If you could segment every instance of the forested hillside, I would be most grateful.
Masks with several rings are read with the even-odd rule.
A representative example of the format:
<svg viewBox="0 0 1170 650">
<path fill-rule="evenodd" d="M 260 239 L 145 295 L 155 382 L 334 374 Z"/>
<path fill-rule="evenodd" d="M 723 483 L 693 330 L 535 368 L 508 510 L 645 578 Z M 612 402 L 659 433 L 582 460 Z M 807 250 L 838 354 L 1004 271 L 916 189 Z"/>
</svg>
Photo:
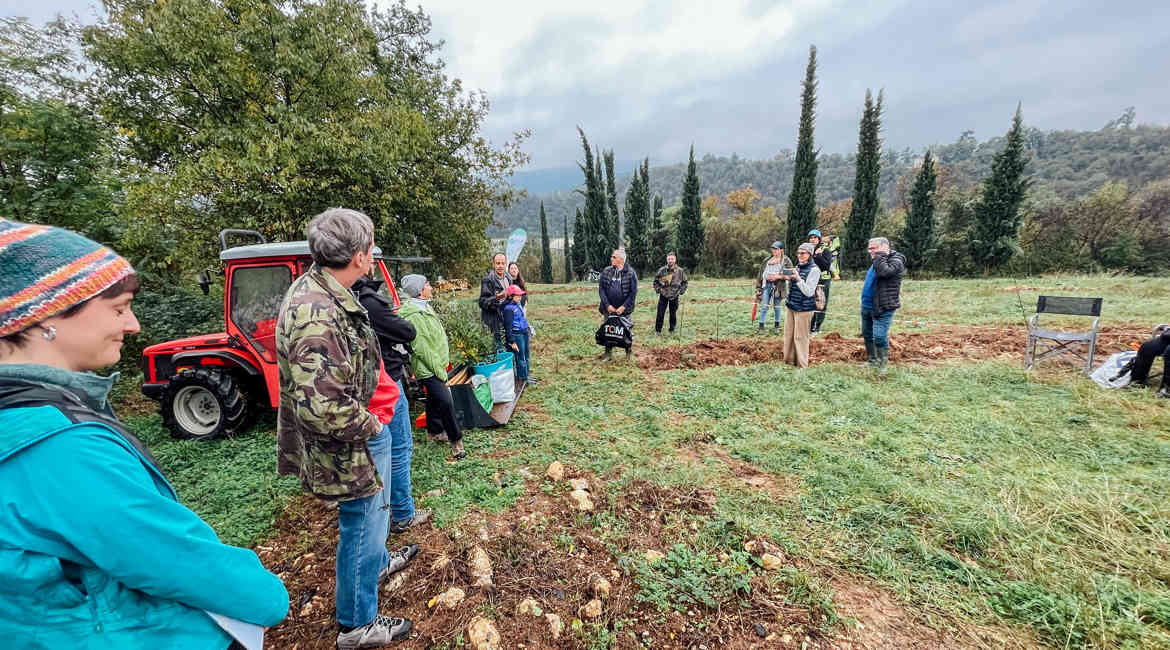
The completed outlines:
<svg viewBox="0 0 1170 650">
<path fill-rule="evenodd" d="M 1132 127 L 1132 112 L 1099 131 L 1043 131 L 1029 127 L 1026 138 L 1032 159 L 1030 170 L 1035 182 L 1032 192 L 1034 202 L 1055 198 L 1066 200 L 1086 196 L 1110 180 L 1124 182 L 1134 189 L 1154 180 L 1170 177 L 1170 127 L 1141 125 Z M 775 206 L 782 215 L 792 181 L 794 152 L 786 148 L 769 160 L 747 160 L 734 155 L 727 157 L 706 155 L 696 161 L 703 194 L 723 195 L 750 184 L 761 196 L 759 206 Z M 980 142 L 966 131 L 955 142 L 931 148 L 951 187 L 964 187 L 978 184 L 989 172 L 993 154 L 1003 146 L 1003 136 Z M 539 204 L 543 199 L 548 216 L 555 221 L 567 214 L 571 225 L 575 209 L 585 204 L 582 195 L 571 189 L 540 195 L 533 194 L 514 203 L 509 209 L 495 211 L 496 226 L 488 232 L 499 235 L 519 226 L 533 232 L 539 227 Z M 816 187 L 820 206 L 850 197 L 854 181 L 854 154 L 821 154 Z M 898 181 L 907 175 L 923 152 L 888 149 L 882 160 L 880 192 L 883 209 L 902 207 Z M 650 168 L 650 193 L 662 195 L 666 207 L 679 203 L 686 163 Z M 631 177 L 626 175 L 617 180 L 617 196 L 624 196 Z M 619 149 L 621 143 L 599 143 Z M 618 151 L 622 156 L 637 154 Z"/>
</svg>

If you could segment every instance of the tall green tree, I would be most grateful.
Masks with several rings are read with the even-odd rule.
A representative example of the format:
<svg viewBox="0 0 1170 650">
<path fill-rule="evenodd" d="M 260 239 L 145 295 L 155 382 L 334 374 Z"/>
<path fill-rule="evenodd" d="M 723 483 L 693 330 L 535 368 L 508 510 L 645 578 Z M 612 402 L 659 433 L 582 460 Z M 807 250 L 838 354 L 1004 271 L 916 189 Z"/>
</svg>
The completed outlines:
<svg viewBox="0 0 1170 650">
<path fill-rule="evenodd" d="M 572 257 L 572 265 L 576 275 L 581 276 L 589 266 L 588 255 L 588 237 L 586 231 L 586 224 L 580 208 L 577 207 L 573 227 L 573 244 L 571 249 Z M 568 247 L 566 250 L 568 255 Z"/>
<path fill-rule="evenodd" d="M 609 264 L 610 254 L 615 247 L 612 242 L 615 235 L 611 232 L 611 218 L 607 200 L 604 167 L 603 163 L 604 155 L 600 149 L 595 146 L 595 173 L 601 192 L 601 201 L 596 228 L 601 240 L 598 245 L 599 259 L 598 268 L 603 268 Z"/>
<path fill-rule="evenodd" d="M 650 257 L 649 216 L 650 205 L 648 182 L 648 157 L 639 168 L 635 170 L 628 188 L 625 201 L 625 230 L 627 255 L 631 265 L 641 274 L 653 263 Z"/>
<path fill-rule="evenodd" d="M 878 188 L 881 174 L 881 142 L 880 135 L 883 92 L 879 91 L 876 103 L 873 99 L 871 92 L 867 89 L 859 131 L 859 141 L 856 162 L 854 190 L 850 214 L 846 221 L 841 250 L 841 267 L 854 270 L 863 269 L 869 267 L 868 242 L 872 235 L 879 206 Z"/>
<path fill-rule="evenodd" d="M 704 239 L 704 231 L 701 210 L 700 185 L 694 155 L 693 143 L 690 152 L 686 176 L 684 177 L 682 195 L 682 206 L 679 216 L 676 236 L 678 261 L 681 266 L 692 271 L 697 269 L 702 259 Z"/>
<path fill-rule="evenodd" d="M 540 214 L 542 254 L 540 272 L 541 282 L 547 284 L 553 283 L 553 275 L 550 242 L 546 216 L 543 201 L 540 206 Z"/>
<path fill-rule="evenodd" d="M 1022 108 L 1018 106 L 1003 149 L 993 156 L 991 175 L 984 183 L 981 201 L 977 207 L 970 238 L 970 250 L 973 260 L 986 271 L 1007 263 L 1019 249 L 1018 236 L 1021 218 L 1019 208 L 1032 181 L 1025 173 L 1029 158 L 1024 137 L 1022 118 Z"/>
<path fill-rule="evenodd" d="M 936 233 L 934 216 L 937 175 L 931 152 L 928 148 L 925 154 L 921 168 L 915 178 L 909 197 L 909 208 L 905 226 L 900 239 L 900 250 L 906 257 L 906 265 L 911 270 L 918 270 L 928 265 L 938 249 L 938 238 Z"/>
<path fill-rule="evenodd" d="M 184 232 L 179 253 L 201 266 L 216 258 L 215 233 L 222 227 L 254 228 L 275 239 L 300 239 L 306 219 L 330 206 L 353 206 L 372 216 L 382 250 L 425 253 L 456 272 L 467 271 L 487 246 L 483 233 L 491 222 L 493 206 L 506 205 L 513 195 L 506 178 L 528 158 L 518 149 L 524 134 L 497 150 L 479 133 L 489 107 L 484 95 L 465 92 L 459 81 L 449 78 L 438 55 L 441 43 L 431 39 L 429 16 L 400 2 L 369 10 L 361 0 L 240 0 L 231 2 L 108 0 L 105 19 L 84 30 L 85 54 L 96 64 L 101 114 L 124 139 L 130 164 L 126 208 L 141 229 L 139 239 Z"/>
<path fill-rule="evenodd" d="M 806 238 L 808 231 L 814 227 L 816 216 L 816 180 L 818 164 L 818 153 L 814 148 L 814 133 L 817 80 L 816 75 L 817 62 L 815 45 L 810 45 L 805 77 L 802 83 L 801 112 L 792 188 L 788 198 L 787 229 L 786 236 L 787 245 L 790 251 Z"/>
<path fill-rule="evenodd" d="M 567 219 L 567 215 L 563 215 L 563 248 L 564 270 L 563 281 L 566 285 L 571 282 L 573 277 L 572 268 L 572 249 L 569 236 L 569 231 Z"/>
<path fill-rule="evenodd" d="M 578 126 L 585 157 L 584 163 L 579 165 L 585 177 L 585 188 L 579 191 L 583 194 L 585 201 L 584 211 L 578 221 L 584 220 L 582 231 L 583 239 L 575 239 L 576 245 L 584 250 L 584 266 L 578 270 L 583 275 L 590 269 L 600 269 L 607 265 L 610 252 L 608 248 L 608 236 L 606 232 L 605 199 L 603 181 L 600 173 L 600 161 L 595 161 L 593 149 L 590 145 L 582 128 Z"/>
<path fill-rule="evenodd" d="M 622 247 L 624 239 L 622 219 L 618 207 L 614 174 L 614 150 L 607 150 L 603 155 L 605 170 L 607 209 L 607 228 L 609 236 L 609 248 L 614 249 Z"/>
<path fill-rule="evenodd" d="M 659 230 L 663 228 L 662 216 L 663 210 L 663 200 L 661 194 L 655 194 L 653 201 L 651 225 L 651 229 L 655 231 Z"/>
</svg>

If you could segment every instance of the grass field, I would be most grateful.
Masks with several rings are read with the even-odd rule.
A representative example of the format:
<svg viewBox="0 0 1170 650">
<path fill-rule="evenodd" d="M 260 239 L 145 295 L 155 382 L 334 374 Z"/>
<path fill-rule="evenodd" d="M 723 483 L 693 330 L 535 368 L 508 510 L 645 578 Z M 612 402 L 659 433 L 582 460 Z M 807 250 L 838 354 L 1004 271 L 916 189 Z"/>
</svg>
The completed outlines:
<svg viewBox="0 0 1170 650">
<path fill-rule="evenodd" d="M 524 481 L 509 480 L 525 467 L 539 474 L 552 459 L 610 479 L 610 494 L 642 481 L 666 487 L 705 486 L 717 493 L 714 517 L 780 547 L 810 586 L 787 591 L 793 601 L 833 610 L 833 587 L 843 574 L 879 585 L 926 626 L 960 637 L 964 626 L 992 626 L 1044 647 L 1170 648 L 1170 404 L 1148 390 L 1104 391 L 1064 365 L 1043 366 L 1033 373 L 1022 369 L 1023 321 L 1040 293 L 1105 297 L 1102 326 L 1142 331 L 1170 319 L 1170 294 L 1160 278 L 1058 276 L 1020 280 L 960 280 L 907 282 L 891 336 L 952 327 L 1017 329 L 1020 357 L 899 365 L 882 378 L 857 363 L 821 363 L 801 372 L 774 362 L 743 366 L 717 365 L 690 370 L 654 367 L 642 360 L 598 364 L 592 335 L 598 323 L 595 288 L 579 285 L 533 286 L 529 318 L 534 323 L 533 374 L 543 381 L 527 392 L 508 427 L 468 433 L 469 460 L 453 465 L 445 462 L 445 451 L 416 432 L 414 488 L 421 505 L 435 509 L 439 527 L 455 530 L 470 512 L 502 512 L 515 506 Z M 276 477 L 270 418 L 248 436 L 211 443 L 175 442 L 166 437 L 154 415 L 129 418 L 169 472 L 184 501 L 208 520 L 227 542 L 253 546 L 270 536 L 275 519 L 299 492 L 296 482 Z M 683 300 L 681 332 L 672 338 L 652 336 L 653 294 L 645 285 L 635 317 L 638 349 L 691 346 L 710 339 L 746 339 L 752 335 L 750 281 L 695 280 Z M 834 282 L 825 331 L 857 337 L 859 282 Z M 715 548 L 719 532 L 682 517 L 673 540 L 685 551 Z M 671 598 L 671 587 L 659 592 L 643 579 L 643 595 Z M 592 647 L 608 647 L 603 633 Z M 442 487 L 440 497 L 421 496 Z"/>
</svg>

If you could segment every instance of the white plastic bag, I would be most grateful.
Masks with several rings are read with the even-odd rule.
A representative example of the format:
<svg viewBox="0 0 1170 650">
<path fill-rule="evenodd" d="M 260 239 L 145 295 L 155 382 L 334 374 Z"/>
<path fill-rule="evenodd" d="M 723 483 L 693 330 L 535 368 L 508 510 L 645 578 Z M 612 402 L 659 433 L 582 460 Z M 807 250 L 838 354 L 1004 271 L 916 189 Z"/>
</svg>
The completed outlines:
<svg viewBox="0 0 1170 650">
<path fill-rule="evenodd" d="M 1137 352 L 1131 350 L 1116 353 L 1109 357 L 1102 365 L 1092 372 L 1090 376 L 1093 381 L 1103 388 L 1113 389 L 1126 387 L 1131 381 L 1129 370 L 1123 371 L 1123 367 L 1136 357 Z"/>
<path fill-rule="evenodd" d="M 493 372 L 489 377 L 489 385 L 491 392 L 493 403 L 508 402 L 516 400 L 514 372 L 511 367 L 505 367 Z"/>
</svg>

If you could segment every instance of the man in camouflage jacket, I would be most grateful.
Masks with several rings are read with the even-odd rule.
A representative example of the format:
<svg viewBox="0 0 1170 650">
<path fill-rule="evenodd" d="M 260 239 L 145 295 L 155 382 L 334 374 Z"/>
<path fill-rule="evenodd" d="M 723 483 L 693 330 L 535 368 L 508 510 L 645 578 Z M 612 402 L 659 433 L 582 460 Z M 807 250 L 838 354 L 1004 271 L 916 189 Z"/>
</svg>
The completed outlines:
<svg viewBox="0 0 1170 650">
<path fill-rule="evenodd" d="M 350 291 L 316 264 L 292 284 L 280 309 L 277 330 L 278 362 L 280 381 L 277 434 L 279 452 L 278 473 L 298 476 L 305 490 L 324 500 L 339 500 L 365 497 L 376 493 L 383 487 L 365 443 L 383 429 L 381 423 L 367 407 L 377 385 L 381 352 L 366 312 Z"/>
<path fill-rule="evenodd" d="M 341 627 L 335 646 L 341 650 L 381 647 L 407 635 L 413 626 L 409 620 L 378 615 L 378 587 L 384 578 L 406 566 L 418 552 L 416 544 L 387 552 L 390 512 L 381 493 L 392 469 L 392 434 L 369 408 L 382 368 L 379 346 L 368 315 L 349 288 L 373 267 L 373 226 L 369 217 L 357 211 L 335 208 L 314 217 L 306 230 L 314 264 L 290 286 L 279 313 L 276 330 L 280 394 L 277 429 L 278 473 L 299 476 L 304 489 L 321 499 L 338 502 L 338 539 L 336 571 L 336 618 Z"/>
</svg>

